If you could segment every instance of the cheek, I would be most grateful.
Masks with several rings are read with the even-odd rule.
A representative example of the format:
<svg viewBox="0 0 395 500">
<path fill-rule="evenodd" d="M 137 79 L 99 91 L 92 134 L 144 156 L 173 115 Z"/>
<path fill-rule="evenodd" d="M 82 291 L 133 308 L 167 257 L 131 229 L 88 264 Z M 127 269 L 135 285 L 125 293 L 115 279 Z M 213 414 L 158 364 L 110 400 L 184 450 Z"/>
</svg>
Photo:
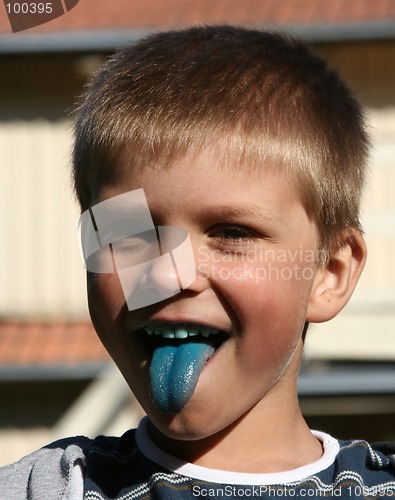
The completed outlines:
<svg viewBox="0 0 395 500">
<path fill-rule="evenodd" d="M 262 362 L 269 365 L 287 363 L 287 359 L 292 355 L 299 340 L 305 323 L 308 301 L 312 283 L 312 272 L 305 272 L 307 279 L 303 279 L 301 264 L 292 267 L 286 264 L 265 263 L 261 266 L 245 266 L 241 277 L 240 265 L 222 267 L 218 274 L 222 273 L 222 279 L 216 280 L 216 285 L 222 295 L 226 300 L 231 310 L 235 313 L 240 330 L 242 341 L 238 347 L 245 360 L 249 360 L 251 369 L 262 368 Z"/>
<path fill-rule="evenodd" d="M 87 279 L 88 302 L 89 310 L 92 322 L 96 332 L 102 343 L 115 362 L 120 368 L 128 365 L 128 360 L 125 358 L 131 351 L 128 339 L 124 334 L 124 330 L 122 326 L 122 313 L 126 307 L 124 296 L 116 274 L 91 274 Z"/>
<path fill-rule="evenodd" d="M 218 288 L 223 296 L 227 299 L 237 314 L 248 317 L 268 316 L 281 322 L 305 314 L 314 277 L 314 270 L 312 266 L 299 262 L 270 262 L 260 263 L 234 262 L 218 265 L 212 268 L 211 278 L 214 286 Z"/>
<path fill-rule="evenodd" d="M 89 311 L 94 325 L 98 331 L 116 319 L 122 309 L 125 305 L 125 300 L 118 278 L 116 274 L 99 274 L 87 273 L 87 291 Z"/>
</svg>

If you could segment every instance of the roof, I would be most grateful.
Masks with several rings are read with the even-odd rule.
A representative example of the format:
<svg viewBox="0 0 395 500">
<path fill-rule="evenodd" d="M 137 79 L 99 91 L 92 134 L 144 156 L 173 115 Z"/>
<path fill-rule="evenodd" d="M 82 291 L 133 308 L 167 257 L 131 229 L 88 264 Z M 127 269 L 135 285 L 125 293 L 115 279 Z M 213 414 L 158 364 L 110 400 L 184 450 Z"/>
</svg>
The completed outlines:
<svg viewBox="0 0 395 500">
<path fill-rule="evenodd" d="M 64 16 L 32 29 L 36 32 L 98 30 L 117 28 L 154 29 L 184 26 L 197 23 L 234 23 L 256 25 L 277 23 L 283 25 L 329 23 L 360 23 L 395 19 L 395 2 L 391 0 L 245 0 L 177 0 L 162 0 L 148 2 L 144 0 L 117 0 L 110 2 L 106 0 L 79 0 L 78 4 Z M 2 16 L 0 27 L 1 32 L 9 31 L 8 21 Z"/>
<path fill-rule="evenodd" d="M 13 42 L 17 46 L 23 43 L 29 51 L 28 40 L 39 41 L 44 35 L 48 41 L 61 38 L 63 47 L 76 48 L 79 43 L 81 48 L 113 48 L 115 44 L 141 35 L 152 30 L 176 28 L 197 24 L 214 24 L 227 23 L 259 27 L 278 26 L 314 39 L 384 37 L 395 38 L 395 0 L 242 0 L 162 0 L 148 2 L 144 0 L 115 0 L 111 2 L 107 0 L 79 0 L 75 7 L 64 15 L 44 24 L 12 35 L 9 22 L 4 12 L 4 5 L 0 6 L 0 49 L 3 53 Z M 48 50 L 56 50 L 57 45 L 47 44 Z"/>
<path fill-rule="evenodd" d="M 87 322 L 29 322 L 7 321 L 0 323 L 0 379 L 11 378 L 24 378 L 28 373 L 30 377 L 56 376 L 73 378 L 93 376 L 109 362 L 110 358 L 98 339 L 91 324 Z"/>
</svg>

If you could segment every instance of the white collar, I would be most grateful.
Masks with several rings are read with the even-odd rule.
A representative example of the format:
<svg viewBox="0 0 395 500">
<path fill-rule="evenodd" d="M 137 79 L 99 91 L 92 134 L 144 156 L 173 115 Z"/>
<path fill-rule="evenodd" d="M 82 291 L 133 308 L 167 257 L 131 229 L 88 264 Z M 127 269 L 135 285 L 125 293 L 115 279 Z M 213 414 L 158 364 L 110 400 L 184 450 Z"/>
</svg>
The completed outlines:
<svg viewBox="0 0 395 500">
<path fill-rule="evenodd" d="M 139 449 L 147 458 L 174 473 L 191 478 L 218 484 L 241 485 L 266 485 L 283 484 L 302 480 L 310 476 L 326 469 L 334 463 L 340 448 L 338 441 L 329 435 L 325 433 L 317 431 L 311 431 L 314 436 L 321 441 L 324 451 L 323 455 L 316 461 L 310 464 L 288 471 L 272 473 L 239 473 L 212 469 L 185 462 L 177 458 L 170 455 L 158 447 L 151 439 L 148 428 L 149 421 L 148 417 L 144 417 L 140 423 L 136 433 L 136 442 Z"/>
</svg>

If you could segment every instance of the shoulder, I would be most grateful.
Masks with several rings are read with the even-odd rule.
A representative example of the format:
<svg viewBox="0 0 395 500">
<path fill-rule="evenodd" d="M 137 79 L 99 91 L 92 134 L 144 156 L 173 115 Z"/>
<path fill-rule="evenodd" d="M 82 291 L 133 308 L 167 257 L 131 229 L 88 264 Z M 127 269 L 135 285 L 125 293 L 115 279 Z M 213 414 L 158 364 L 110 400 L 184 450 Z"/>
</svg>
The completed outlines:
<svg viewBox="0 0 395 500">
<path fill-rule="evenodd" d="M 83 436 L 78 436 L 53 442 L 25 457 L 13 464 L 0 468 L 0 498 L 16 498 L 20 499 L 27 498 L 53 498 L 56 492 L 56 498 L 68 498 L 73 470 L 78 466 L 83 472 L 87 468 L 91 455 L 96 453 L 102 456 L 117 456 L 126 439 L 101 436 L 92 440 Z"/>
<path fill-rule="evenodd" d="M 124 488 L 145 483 L 149 481 L 153 474 L 158 471 L 158 466 L 146 458 L 137 445 L 135 436 L 136 432 L 134 429 L 127 432 L 119 438 L 112 438 L 100 437 L 95 439 L 90 448 L 86 463 L 85 476 L 85 487 L 88 491 L 99 492 L 105 497 L 118 498 L 119 492 L 124 492 Z"/>
<path fill-rule="evenodd" d="M 335 464 L 337 481 L 347 482 L 358 488 L 371 488 L 372 492 L 379 487 L 386 491 L 391 491 L 391 496 L 395 495 L 395 443 L 381 443 L 371 444 L 362 440 L 354 440 L 350 441 L 340 441 L 340 449 Z"/>
<path fill-rule="evenodd" d="M 73 466 L 78 463 L 83 464 L 92 442 L 89 438 L 81 437 L 76 437 L 56 441 L 24 457 L 16 463 L 0 468 L 0 498 L 45 498 L 46 494 L 49 498 L 56 492 L 60 499 L 66 497 Z"/>
<path fill-rule="evenodd" d="M 395 471 L 395 442 L 388 442 L 374 443 L 370 444 L 363 440 L 351 440 L 349 441 L 340 441 L 340 449 L 338 457 L 338 460 L 343 463 L 347 463 L 351 461 L 361 467 L 365 467 L 372 470 L 382 470 L 386 469 Z"/>
</svg>

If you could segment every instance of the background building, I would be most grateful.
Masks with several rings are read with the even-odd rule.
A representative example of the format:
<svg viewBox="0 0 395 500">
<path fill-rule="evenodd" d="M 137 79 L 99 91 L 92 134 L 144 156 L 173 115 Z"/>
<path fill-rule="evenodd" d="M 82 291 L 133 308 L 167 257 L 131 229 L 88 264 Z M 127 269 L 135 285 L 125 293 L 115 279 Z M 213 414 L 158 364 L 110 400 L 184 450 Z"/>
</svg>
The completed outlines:
<svg viewBox="0 0 395 500">
<path fill-rule="evenodd" d="M 0 250 L 0 463 L 6 463 L 60 435 L 75 433 L 93 435 L 100 432 L 119 433 L 136 423 L 142 413 L 98 342 L 88 321 L 84 273 L 77 244 L 76 225 L 78 210 L 73 198 L 67 166 L 71 147 L 69 113 L 87 78 L 113 49 L 154 30 L 181 27 L 199 23 L 213 24 L 228 23 L 263 28 L 278 28 L 311 41 L 344 74 L 364 103 L 374 143 L 369 187 L 365 198 L 363 220 L 370 252 L 366 270 L 355 296 L 339 317 L 327 324 L 313 326 L 309 332 L 300 386 L 302 405 L 311 424 L 342 437 L 354 435 L 371 439 L 395 439 L 395 249 L 395 1 L 389 0 L 380 2 L 339 0 L 220 0 L 163 0 L 156 2 L 117 0 L 80 0 L 73 10 L 61 17 L 39 27 L 15 34 L 11 32 L 3 2 L 0 6 L 0 232 L 2 239 Z M 102 412 L 97 412 L 97 401 L 105 401 Z"/>
</svg>

